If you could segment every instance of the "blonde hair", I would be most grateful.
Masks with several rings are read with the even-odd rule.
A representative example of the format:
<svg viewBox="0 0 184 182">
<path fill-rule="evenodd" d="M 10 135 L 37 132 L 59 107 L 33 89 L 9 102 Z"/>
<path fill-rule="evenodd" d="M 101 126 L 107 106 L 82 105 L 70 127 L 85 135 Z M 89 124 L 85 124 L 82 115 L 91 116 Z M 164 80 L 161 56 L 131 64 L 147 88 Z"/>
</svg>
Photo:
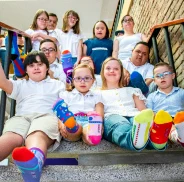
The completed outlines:
<svg viewBox="0 0 184 182">
<path fill-rule="evenodd" d="M 121 76 L 119 80 L 118 86 L 121 88 L 123 87 L 124 83 L 124 77 L 123 70 L 123 66 L 120 60 L 112 57 L 110 57 L 106 59 L 105 60 L 102 65 L 101 69 L 101 73 L 100 73 L 102 80 L 102 90 L 106 90 L 107 88 L 107 84 L 106 80 L 104 76 L 104 72 L 105 66 L 108 62 L 114 60 L 112 61 L 117 61 L 119 63 L 121 74 Z"/>
<path fill-rule="evenodd" d="M 69 31 L 68 28 L 68 16 L 71 15 L 72 15 L 78 19 L 76 22 L 76 24 L 71 28 L 73 28 L 73 32 L 76 34 L 80 34 L 80 27 L 79 26 L 80 22 L 80 18 L 77 12 L 73 11 L 74 10 L 70 10 L 68 11 L 64 14 L 63 21 L 62 31 L 66 33 Z"/>
<path fill-rule="evenodd" d="M 91 75 L 93 79 L 94 80 L 95 80 L 95 76 L 94 71 L 89 65 L 85 64 L 79 64 L 79 65 L 75 67 L 72 74 L 72 78 L 74 78 L 76 70 L 82 68 L 88 68 L 90 71 Z M 67 87 L 67 91 L 71 91 L 75 88 L 73 83 L 72 81 L 72 85 Z"/>
</svg>

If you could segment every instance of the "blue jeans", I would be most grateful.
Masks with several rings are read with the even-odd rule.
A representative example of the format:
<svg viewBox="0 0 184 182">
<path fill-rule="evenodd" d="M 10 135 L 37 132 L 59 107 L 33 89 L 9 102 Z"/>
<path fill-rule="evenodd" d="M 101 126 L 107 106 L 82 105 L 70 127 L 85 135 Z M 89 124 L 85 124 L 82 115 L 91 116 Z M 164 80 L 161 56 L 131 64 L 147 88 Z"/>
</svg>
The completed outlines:
<svg viewBox="0 0 184 182">
<path fill-rule="evenodd" d="M 123 148 L 136 151 L 140 151 L 144 149 L 146 147 L 144 147 L 140 149 L 136 149 L 133 145 L 132 136 L 133 118 L 134 117 L 124 117 L 120 115 L 116 114 L 114 114 L 104 119 L 104 138 L 108 141 L 114 143 L 122 148 Z"/>
</svg>

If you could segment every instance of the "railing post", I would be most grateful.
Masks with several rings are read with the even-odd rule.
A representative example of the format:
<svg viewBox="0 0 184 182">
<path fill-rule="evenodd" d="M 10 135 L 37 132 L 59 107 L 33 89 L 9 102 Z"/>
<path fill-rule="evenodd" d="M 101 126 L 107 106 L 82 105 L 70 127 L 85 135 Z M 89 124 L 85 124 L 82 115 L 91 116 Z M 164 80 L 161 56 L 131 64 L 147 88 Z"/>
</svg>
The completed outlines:
<svg viewBox="0 0 184 182">
<path fill-rule="evenodd" d="M 170 39 L 168 28 L 169 27 L 165 27 L 163 28 L 164 30 L 164 34 L 166 46 L 168 55 L 168 59 L 170 64 L 172 67 L 175 74 L 176 74 L 176 71 L 174 63 L 172 51 Z M 177 82 L 177 78 L 175 77 L 174 81 L 174 85 L 177 86 L 178 86 Z"/>
<path fill-rule="evenodd" d="M 4 71 L 7 78 L 9 78 L 9 68 L 11 60 L 11 50 L 12 44 L 13 32 L 9 31 L 8 32 L 8 44 L 6 48 L 6 55 L 4 67 Z M 4 125 L 5 114 L 6 104 L 6 94 L 3 90 L 1 94 L 0 115 L 0 135 L 2 135 L 2 133 Z"/>
<path fill-rule="evenodd" d="M 155 35 L 153 35 L 152 40 L 153 49 L 155 58 L 155 63 L 158 63 L 159 61 L 159 54 L 157 41 Z"/>
<path fill-rule="evenodd" d="M 184 38 L 184 23 L 181 24 L 182 30 L 183 40 Z"/>
</svg>

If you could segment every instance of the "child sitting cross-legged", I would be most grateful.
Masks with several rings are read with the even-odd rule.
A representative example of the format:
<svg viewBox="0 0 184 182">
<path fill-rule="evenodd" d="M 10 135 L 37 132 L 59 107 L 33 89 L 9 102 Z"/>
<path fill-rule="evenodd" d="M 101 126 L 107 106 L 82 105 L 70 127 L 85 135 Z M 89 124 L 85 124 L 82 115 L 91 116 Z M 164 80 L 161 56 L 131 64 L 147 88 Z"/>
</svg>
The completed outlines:
<svg viewBox="0 0 184 182">
<path fill-rule="evenodd" d="M 156 64 L 153 71 L 154 77 L 154 81 L 155 83 L 158 87 L 157 91 L 154 92 L 149 95 L 147 99 L 147 107 L 151 109 L 156 113 L 161 109 L 165 110 L 166 111 L 174 118 L 173 121 L 173 125 L 170 133 L 169 138 L 172 142 L 182 144 L 180 145 L 184 146 L 184 89 L 178 87 L 174 87 L 173 84 L 173 80 L 175 77 L 172 67 L 168 64 L 164 62 L 163 62 Z"/>
<path fill-rule="evenodd" d="M 100 143 L 102 136 L 103 111 L 103 105 L 101 99 L 101 93 L 96 93 L 90 89 L 93 84 L 95 80 L 94 74 L 94 70 L 90 66 L 86 64 L 80 64 L 74 68 L 73 75 L 73 84 L 75 88 L 71 91 L 66 91 L 60 94 L 60 99 L 54 104 L 53 109 L 55 113 L 61 121 L 59 123 L 59 127 L 61 134 L 66 140 L 71 141 L 75 141 L 79 140 L 82 136 L 83 141 L 89 145 L 96 145 Z"/>
<path fill-rule="evenodd" d="M 101 75 L 102 79 L 102 88 L 101 93 L 104 106 L 104 138 L 109 141 L 116 144 L 121 147 L 127 149 L 136 151 L 140 151 L 147 147 L 153 149 L 160 150 L 164 150 L 167 144 L 169 132 L 171 128 L 172 124 L 172 118 L 168 113 L 163 110 L 157 112 L 154 119 L 154 112 L 150 109 L 146 109 L 145 103 L 146 99 L 142 93 L 140 89 L 136 88 L 128 87 L 123 87 L 123 67 L 121 61 L 112 57 L 105 59 L 102 65 Z"/>
</svg>

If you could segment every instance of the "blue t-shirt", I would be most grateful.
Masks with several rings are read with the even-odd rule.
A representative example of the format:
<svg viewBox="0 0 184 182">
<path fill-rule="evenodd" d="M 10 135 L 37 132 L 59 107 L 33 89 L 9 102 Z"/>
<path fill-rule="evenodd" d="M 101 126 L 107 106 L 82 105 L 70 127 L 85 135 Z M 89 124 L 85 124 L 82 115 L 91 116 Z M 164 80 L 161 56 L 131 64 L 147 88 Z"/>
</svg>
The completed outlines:
<svg viewBox="0 0 184 182">
<path fill-rule="evenodd" d="M 158 90 L 148 95 L 146 107 L 152 109 L 156 114 L 160 109 L 167 111 L 173 118 L 177 112 L 184 111 L 184 89 L 177 87 L 173 87 L 172 91 L 168 94 L 166 94 L 162 92 L 158 89 Z"/>
<path fill-rule="evenodd" d="M 102 64 L 105 59 L 111 56 L 112 56 L 113 45 L 113 41 L 110 39 L 104 39 L 92 38 L 94 39 L 89 39 L 84 42 L 84 43 L 87 47 L 87 56 L 89 56 L 93 59 L 95 67 L 95 74 L 100 74 Z"/>
</svg>

